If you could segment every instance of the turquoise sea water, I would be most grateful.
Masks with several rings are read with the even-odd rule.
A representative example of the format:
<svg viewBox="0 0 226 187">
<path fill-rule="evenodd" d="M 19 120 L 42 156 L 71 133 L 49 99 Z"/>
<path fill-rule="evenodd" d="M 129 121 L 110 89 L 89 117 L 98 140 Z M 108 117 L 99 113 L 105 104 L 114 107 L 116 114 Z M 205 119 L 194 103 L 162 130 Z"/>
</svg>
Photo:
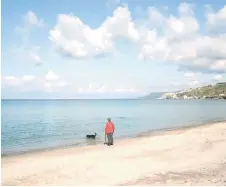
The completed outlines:
<svg viewBox="0 0 226 187">
<path fill-rule="evenodd" d="M 1 124 L 2 131 L 1 138 L 2 154 L 4 155 L 44 149 L 74 145 L 82 145 L 104 143 L 104 127 L 106 122 L 106 118 L 111 117 L 116 126 L 115 139 L 121 138 L 134 137 L 142 133 L 153 130 L 159 130 L 199 124 L 217 121 L 226 120 L 226 102 L 218 100 L 2 100 L 1 106 L 2 111 L 1 115 L 2 119 Z M 86 134 L 93 134 L 97 132 L 97 140 L 87 141 L 85 137 Z"/>
</svg>

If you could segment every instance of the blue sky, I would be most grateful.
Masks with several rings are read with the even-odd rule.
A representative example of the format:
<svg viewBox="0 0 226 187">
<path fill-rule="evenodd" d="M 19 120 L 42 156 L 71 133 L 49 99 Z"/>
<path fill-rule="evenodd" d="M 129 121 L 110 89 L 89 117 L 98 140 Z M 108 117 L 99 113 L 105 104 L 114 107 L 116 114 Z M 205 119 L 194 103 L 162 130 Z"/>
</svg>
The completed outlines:
<svg viewBox="0 0 226 187">
<path fill-rule="evenodd" d="M 78 1 L 72 0 L 58 1 L 52 0 L 40 1 L 34 0 L 30 1 L 26 0 L 17 1 L 9 0 L 2 0 L 2 72 L 1 76 L 2 84 L 2 98 L 114 98 L 135 97 L 147 94 L 151 92 L 179 90 L 226 80 L 226 25 L 226 4 L 224 0 L 208 1 L 183 1 L 149 0 L 120 0 Z"/>
</svg>

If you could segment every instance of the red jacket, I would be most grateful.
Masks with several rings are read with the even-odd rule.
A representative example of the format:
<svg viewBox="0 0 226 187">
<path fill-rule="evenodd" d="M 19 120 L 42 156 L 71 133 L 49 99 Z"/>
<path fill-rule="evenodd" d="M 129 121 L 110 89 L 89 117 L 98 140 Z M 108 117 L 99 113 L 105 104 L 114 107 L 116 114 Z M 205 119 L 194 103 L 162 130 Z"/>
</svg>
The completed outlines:
<svg viewBox="0 0 226 187">
<path fill-rule="evenodd" d="M 107 134 L 112 133 L 114 133 L 115 128 L 113 123 L 112 122 L 108 122 L 106 125 L 105 130 L 106 135 Z"/>
</svg>

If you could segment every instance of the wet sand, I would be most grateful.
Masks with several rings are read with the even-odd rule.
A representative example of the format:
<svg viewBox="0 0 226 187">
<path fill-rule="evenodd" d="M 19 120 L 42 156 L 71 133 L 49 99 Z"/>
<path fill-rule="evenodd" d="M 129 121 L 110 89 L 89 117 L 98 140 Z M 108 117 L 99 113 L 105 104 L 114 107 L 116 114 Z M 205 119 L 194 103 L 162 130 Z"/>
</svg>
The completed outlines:
<svg viewBox="0 0 226 187">
<path fill-rule="evenodd" d="M 187 128 L 162 132 L 136 138 L 132 139 L 116 141 L 114 146 L 99 145 L 82 147 L 75 147 L 64 149 L 52 150 L 21 155 L 2 157 L 2 185 L 103 185 L 226 185 L 226 121 L 217 123 L 199 126 L 192 128 Z"/>
</svg>

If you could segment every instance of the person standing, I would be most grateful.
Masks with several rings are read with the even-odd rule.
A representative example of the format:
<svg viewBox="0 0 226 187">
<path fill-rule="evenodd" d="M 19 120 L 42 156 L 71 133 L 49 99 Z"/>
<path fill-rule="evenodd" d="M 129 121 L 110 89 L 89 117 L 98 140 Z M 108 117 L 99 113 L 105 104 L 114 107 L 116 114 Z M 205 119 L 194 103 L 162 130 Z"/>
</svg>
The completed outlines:
<svg viewBox="0 0 226 187">
<path fill-rule="evenodd" d="M 112 119 L 108 118 L 107 121 L 105 128 L 105 137 L 106 135 L 108 140 L 107 144 L 108 146 L 113 145 L 113 136 L 115 128 L 114 123 L 110 120 Z"/>
</svg>

